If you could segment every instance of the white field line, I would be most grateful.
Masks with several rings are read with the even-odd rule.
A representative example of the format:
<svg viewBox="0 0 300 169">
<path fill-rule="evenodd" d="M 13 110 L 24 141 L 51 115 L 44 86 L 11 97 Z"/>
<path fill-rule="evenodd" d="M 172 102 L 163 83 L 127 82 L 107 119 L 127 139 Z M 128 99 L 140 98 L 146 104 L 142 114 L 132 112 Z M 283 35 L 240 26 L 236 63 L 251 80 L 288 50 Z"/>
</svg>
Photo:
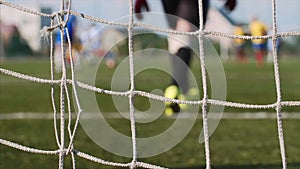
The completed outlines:
<svg viewBox="0 0 300 169">
<path fill-rule="evenodd" d="M 20 112 L 16 113 L 0 113 L 0 120 L 20 120 L 24 119 L 41 120 L 50 120 L 54 119 L 53 114 L 54 113 L 41 113 L 23 112 Z M 222 119 L 276 119 L 276 113 L 264 112 L 253 112 L 235 113 L 231 113 L 227 112 L 222 114 Z M 110 113 L 83 113 L 81 117 L 79 118 L 84 119 L 95 119 L 99 118 L 112 119 L 122 119 L 127 118 L 129 117 L 129 113 L 121 113 L 125 116 L 124 118 L 121 114 L 114 112 Z M 285 119 L 300 119 L 300 112 L 283 112 L 282 114 L 282 118 Z M 154 116 L 149 113 L 148 114 L 144 113 L 137 113 L 136 115 L 136 119 L 146 119 L 151 118 L 151 119 L 155 118 Z M 195 116 L 190 113 L 184 112 L 186 113 L 181 113 L 181 118 L 185 119 L 189 119 L 194 117 Z M 177 118 L 176 116 L 170 117 L 166 117 L 162 115 L 158 118 L 163 119 L 173 119 Z M 210 119 L 219 118 L 218 114 L 214 115 L 214 113 L 210 113 Z M 201 114 L 198 114 L 197 118 L 202 118 Z M 76 116 L 74 113 L 72 116 L 74 119 Z"/>
</svg>

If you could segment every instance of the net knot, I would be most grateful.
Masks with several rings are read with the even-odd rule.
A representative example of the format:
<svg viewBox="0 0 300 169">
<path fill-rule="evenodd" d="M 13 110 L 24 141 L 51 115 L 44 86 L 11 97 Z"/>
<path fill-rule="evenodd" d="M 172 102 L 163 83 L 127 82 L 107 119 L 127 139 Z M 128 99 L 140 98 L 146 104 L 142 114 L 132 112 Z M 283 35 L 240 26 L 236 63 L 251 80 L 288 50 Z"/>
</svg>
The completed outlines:
<svg viewBox="0 0 300 169">
<path fill-rule="evenodd" d="M 69 155 L 69 153 L 75 153 L 76 154 L 77 153 L 76 150 L 74 152 L 73 146 L 70 146 L 69 148 L 65 150 L 65 155 Z"/>
<path fill-rule="evenodd" d="M 62 29 L 66 27 L 67 23 L 66 21 L 62 21 L 60 24 L 62 28 Z"/>
<path fill-rule="evenodd" d="M 138 167 L 137 164 L 136 160 L 134 160 L 131 162 L 130 169 L 134 169 Z"/>
</svg>

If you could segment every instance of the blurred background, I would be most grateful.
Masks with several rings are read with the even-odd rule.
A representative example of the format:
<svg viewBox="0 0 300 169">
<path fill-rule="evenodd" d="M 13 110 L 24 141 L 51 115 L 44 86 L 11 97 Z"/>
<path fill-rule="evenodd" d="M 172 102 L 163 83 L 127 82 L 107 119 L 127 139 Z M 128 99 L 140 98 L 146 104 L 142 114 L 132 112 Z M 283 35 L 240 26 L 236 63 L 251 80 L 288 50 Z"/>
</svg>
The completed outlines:
<svg viewBox="0 0 300 169">
<path fill-rule="evenodd" d="M 0 15 L 1 31 L 1 39 L 0 43 L 1 47 L 1 57 L 28 56 L 38 56 L 45 57 L 49 52 L 49 40 L 40 37 L 40 30 L 45 26 L 50 26 L 50 19 L 45 17 L 39 17 L 23 13 L 17 10 L 13 10 L 1 5 Z M 246 0 L 238 1 L 238 5 L 234 11 L 230 13 L 223 9 L 223 2 L 218 0 L 212 0 L 206 29 L 211 30 L 228 33 L 232 34 L 235 26 L 241 24 L 245 27 L 245 32 L 249 32 L 248 27 L 252 17 L 256 17 L 267 26 L 271 31 L 272 23 L 272 4 L 271 0 Z M 126 22 L 129 14 L 128 6 L 128 2 L 123 0 L 114 0 L 110 1 L 102 0 L 85 0 L 87 1 L 74 0 L 72 6 L 73 10 L 109 20 L 122 21 Z M 277 0 L 277 17 L 278 31 L 283 32 L 300 30 L 300 1 L 296 0 Z M 50 14 L 60 9 L 59 0 L 50 1 L 44 0 L 7 0 L 10 2 L 16 3 L 37 11 Z M 211 37 L 220 53 L 223 58 L 228 59 L 233 53 L 233 45 L 232 40 L 221 38 Z M 285 38 L 282 41 L 282 50 L 288 52 L 285 54 L 293 57 L 294 53 L 299 53 L 299 37 Z M 166 28 L 166 21 L 164 17 L 156 17 L 145 15 L 145 18 L 141 22 L 149 23 Z M 79 37 L 90 27 L 91 22 L 79 18 L 77 36 Z M 151 12 L 162 12 L 161 0 L 151 0 L 150 5 Z M 121 30 L 115 27 L 110 29 Z"/>
</svg>

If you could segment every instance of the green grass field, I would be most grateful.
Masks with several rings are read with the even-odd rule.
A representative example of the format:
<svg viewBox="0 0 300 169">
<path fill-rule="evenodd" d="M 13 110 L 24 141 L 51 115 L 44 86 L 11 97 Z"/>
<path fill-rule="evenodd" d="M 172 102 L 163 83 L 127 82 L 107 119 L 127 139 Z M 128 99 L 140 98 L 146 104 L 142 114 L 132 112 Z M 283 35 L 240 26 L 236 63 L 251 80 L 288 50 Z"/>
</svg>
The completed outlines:
<svg viewBox="0 0 300 169">
<path fill-rule="evenodd" d="M 251 60 L 249 64 L 238 64 L 230 61 L 223 64 L 227 82 L 227 101 L 254 104 L 271 104 L 276 102 L 276 93 L 275 82 L 272 63 L 266 64 L 263 68 L 259 68 Z M 5 75 L 1 75 L 0 88 L 1 92 L 0 103 L 0 113 L 19 112 L 52 112 L 50 97 L 50 85 L 37 84 Z M 300 71 L 300 60 L 284 60 L 280 62 L 280 67 L 282 100 L 287 101 L 300 100 L 300 79 L 299 75 Z M 7 61 L 0 65 L 1 67 L 42 78 L 50 79 L 50 63 L 46 60 L 40 60 L 30 59 L 28 60 Z M 150 70 L 141 73 L 136 76 L 136 88 L 139 90 L 150 91 L 154 89 L 159 89 L 163 90 L 169 83 L 169 76 L 159 71 Z M 108 69 L 104 66 L 100 66 L 96 81 L 97 87 L 106 89 L 110 89 L 111 81 L 114 70 Z M 101 105 L 104 112 L 115 112 L 114 106 L 107 100 L 111 100 L 111 97 L 107 95 L 96 95 L 99 102 L 105 100 L 107 104 Z M 195 61 L 192 66 L 193 73 L 199 83 L 200 93 L 202 89 L 199 63 Z M 294 112 L 300 112 L 299 107 L 286 107 L 283 111 Z M 230 112 L 253 111 L 226 107 L 225 111 Z M 148 104 L 139 104 L 139 100 L 145 103 L 145 99 L 139 98 L 137 101 L 140 109 L 147 109 Z M 129 76 L 128 72 L 124 72 L 124 76 Z M 59 74 L 56 74 L 56 79 L 60 78 Z M 274 111 L 272 110 L 263 110 L 265 111 Z M 261 110 L 254 110 L 257 111 L 263 111 Z"/>
<path fill-rule="evenodd" d="M 213 168 L 220 169 L 281 169 L 281 162 L 275 120 L 222 120 L 218 128 L 211 138 L 210 143 Z M 13 121 L 1 121 L 1 138 L 12 140 L 21 144 L 42 149 L 46 149 L 55 150 L 57 147 L 54 136 L 52 120 L 15 120 Z M 197 142 L 199 136 L 201 125 L 201 120 L 198 120 L 194 127 L 185 139 L 173 149 L 167 152 L 155 157 L 140 159 L 142 161 L 173 168 L 189 169 L 204 168 L 204 145 Z M 57 156 L 51 156 L 31 154 L 0 145 L 0 151 L 1 168 L 41 168 L 48 169 L 57 167 L 58 160 Z M 299 124 L 299 120 L 284 120 L 285 134 L 285 138 L 288 158 L 289 168 L 296 169 L 300 168 L 300 138 L 298 132 L 300 128 Z M 93 142 L 80 127 L 74 145 L 76 149 L 100 158 L 111 161 L 120 162 L 130 162 L 130 159 L 116 156 L 102 149 Z M 81 158 L 77 158 L 77 168 L 83 169 L 86 168 L 113 168 L 90 162 Z M 116 129 L 126 133 L 129 129 L 128 120 L 111 120 L 110 122 Z M 151 127 L 155 129 L 150 131 L 154 133 L 160 129 L 150 124 L 143 126 L 139 126 L 139 134 Z M 172 120 L 157 120 L 156 125 L 163 126 L 167 126 L 171 124 Z M 71 163 L 69 157 L 65 164 L 67 168 L 71 168 Z"/>
<path fill-rule="evenodd" d="M 281 162 L 277 132 L 276 121 L 272 119 L 258 120 L 226 120 L 221 121 L 216 131 L 212 136 L 210 142 L 212 164 L 214 169 L 281 169 Z M 252 60 L 247 64 L 241 64 L 231 61 L 223 63 L 227 81 L 227 101 L 255 104 L 270 104 L 276 102 L 276 91 L 272 64 L 267 64 L 259 69 Z M 50 97 L 50 85 L 37 84 L 0 74 L 0 113 L 27 112 L 37 112 L 42 113 L 53 112 Z M 54 150 L 58 148 L 55 140 L 52 120 L 0 120 L 0 138 L 19 143 L 31 147 L 42 149 Z M 201 126 L 200 118 L 185 139 L 173 149 L 155 157 L 140 159 L 140 161 L 147 162 L 172 168 L 184 169 L 203 168 L 205 164 L 204 151 L 204 145 L 198 143 Z M 0 145 L 0 168 L 13 168 L 17 169 L 30 168 L 58 168 L 58 156 L 52 156 L 31 154 Z M 280 60 L 281 90 L 283 100 L 300 100 L 300 60 Z M 300 136 L 298 132 L 300 128 L 300 121 L 296 119 L 287 119 L 283 122 L 289 169 L 300 169 Z M 8 60 L 1 63 L 0 67 L 42 78 L 50 78 L 50 65 L 47 60 L 27 59 L 28 60 Z M 75 148 L 82 151 L 103 159 L 116 162 L 130 162 L 131 159 L 116 156 L 100 148 L 88 137 L 80 126 L 75 139 Z M 136 77 L 137 87 L 140 90 L 150 91 L 154 89 L 164 89 L 169 80 L 168 76 L 155 71 L 148 71 Z M 153 135 L 168 127 L 173 123 L 173 119 L 159 119 L 152 123 L 142 125 L 138 124 L 138 136 Z M 110 89 L 110 81 L 114 70 L 101 67 L 100 74 L 96 82 L 97 86 L 106 89 Z M 102 112 L 117 112 L 112 102 L 111 96 L 98 94 L 97 99 L 100 104 Z M 129 136 L 129 121 L 125 119 L 110 119 L 109 123 L 117 130 Z M 94 163 L 77 157 L 77 168 L 113 168 Z M 137 97 L 136 103 L 137 109 L 146 110 L 149 106 L 148 99 Z M 226 107 L 225 112 L 250 112 L 263 111 L 274 113 L 274 109 L 266 110 L 247 110 Z M 200 68 L 195 61 L 192 67 L 199 84 L 201 84 Z M 300 112 L 300 107 L 284 107 L 283 112 Z M 67 168 L 71 168 L 71 161 L 68 157 L 65 164 Z M 58 73 L 55 78 L 60 78 Z M 162 84 L 161 79 L 166 79 Z"/>
</svg>

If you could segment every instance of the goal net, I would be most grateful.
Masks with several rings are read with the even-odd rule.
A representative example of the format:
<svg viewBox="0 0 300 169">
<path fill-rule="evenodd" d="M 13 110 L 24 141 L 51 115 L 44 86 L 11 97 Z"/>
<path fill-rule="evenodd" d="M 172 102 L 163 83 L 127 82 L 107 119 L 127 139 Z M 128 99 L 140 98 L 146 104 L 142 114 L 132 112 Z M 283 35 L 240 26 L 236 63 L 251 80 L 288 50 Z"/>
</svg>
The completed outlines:
<svg viewBox="0 0 300 169">
<path fill-rule="evenodd" d="M 56 141 L 58 146 L 58 150 L 43 150 L 26 146 L 0 138 L 0 144 L 8 146 L 23 151 L 31 153 L 50 155 L 59 155 L 59 160 L 58 164 L 60 169 L 64 168 L 64 160 L 66 156 L 71 156 L 73 164 L 73 168 L 76 168 L 76 164 L 75 156 L 87 159 L 93 162 L 116 167 L 135 168 L 165 168 L 160 166 L 139 161 L 138 157 L 136 129 L 136 114 L 134 106 L 134 101 L 137 95 L 162 102 L 172 102 L 180 104 L 190 104 L 202 106 L 203 135 L 204 139 L 206 168 L 211 169 L 210 145 L 209 143 L 208 106 L 213 105 L 237 108 L 252 109 L 275 109 L 277 121 L 279 146 L 283 169 L 287 169 L 287 159 L 284 140 L 284 129 L 282 123 L 282 108 L 288 106 L 300 106 L 300 101 L 288 101 L 282 100 L 280 74 L 279 69 L 278 56 L 276 48 L 279 37 L 300 36 L 300 31 L 290 32 L 278 32 L 277 27 L 277 11 L 276 0 L 272 0 L 272 15 L 273 19 L 272 26 L 272 34 L 263 36 L 239 36 L 231 34 L 204 29 L 203 21 L 200 21 L 199 29 L 193 32 L 182 32 L 158 27 L 154 25 L 140 23 L 134 19 L 133 4 L 133 0 L 128 0 L 129 6 L 129 19 L 126 23 L 120 22 L 112 21 L 78 12 L 71 10 L 72 0 L 69 0 L 68 6 L 65 6 L 65 0 L 60 1 L 60 10 L 50 14 L 42 13 L 4 0 L 0 0 L 1 7 L 11 8 L 13 10 L 18 10 L 28 14 L 51 18 L 51 25 L 43 28 L 41 32 L 44 36 L 50 38 L 50 49 L 51 77 L 44 79 L 10 70 L 0 67 L 0 73 L 10 76 L 38 83 L 52 85 L 51 92 L 51 97 L 53 108 L 54 126 Z M 274 104 L 260 105 L 249 104 L 234 102 L 230 102 L 226 100 L 219 100 L 210 98 L 208 94 L 208 77 L 206 69 L 205 50 L 203 43 L 204 37 L 208 35 L 223 38 L 252 40 L 253 39 L 271 39 L 273 48 L 273 61 L 277 100 Z M 133 41 L 134 29 L 135 27 L 148 29 L 170 34 L 185 35 L 197 38 L 199 46 L 198 45 L 202 81 L 203 97 L 196 101 L 188 101 L 177 99 L 171 99 L 158 95 L 143 91 L 136 90 L 135 85 L 136 84 L 134 76 L 135 63 L 134 40 Z M 76 73 L 74 64 L 71 40 L 68 31 L 64 32 L 67 22 L 71 15 L 98 23 L 126 28 L 128 33 L 129 72 L 130 89 L 124 92 L 120 92 L 112 90 L 107 90 L 75 80 Z M 131 133 L 132 161 L 129 163 L 120 163 L 111 161 L 107 161 L 89 154 L 83 153 L 74 146 L 74 142 L 76 133 L 83 111 L 77 90 L 81 88 L 94 92 L 118 96 L 128 97 L 129 114 Z M 64 38 L 61 38 L 62 60 L 61 79 L 55 79 L 54 60 L 54 47 L 53 32 L 60 29 L 61 35 L 66 34 L 66 44 Z M 73 127 L 71 125 L 71 111 L 70 107 L 71 103 L 71 94 L 68 89 L 70 85 L 74 97 L 77 113 Z M 67 54 L 70 55 L 70 71 L 67 71 L 65 58 Z M 203 10 L 202 1 L 199 0 L 199 17 L 203 16 Z M 55 93 L 59 93 L 59 99 L 55 99 Z M 59 86 L 59 90 L 55 90 L 55 86 Z M 59 107 L 56 106 L 58 101 Z M 68 144 L 65 143 L 68 139 Z"/>
</svg>

